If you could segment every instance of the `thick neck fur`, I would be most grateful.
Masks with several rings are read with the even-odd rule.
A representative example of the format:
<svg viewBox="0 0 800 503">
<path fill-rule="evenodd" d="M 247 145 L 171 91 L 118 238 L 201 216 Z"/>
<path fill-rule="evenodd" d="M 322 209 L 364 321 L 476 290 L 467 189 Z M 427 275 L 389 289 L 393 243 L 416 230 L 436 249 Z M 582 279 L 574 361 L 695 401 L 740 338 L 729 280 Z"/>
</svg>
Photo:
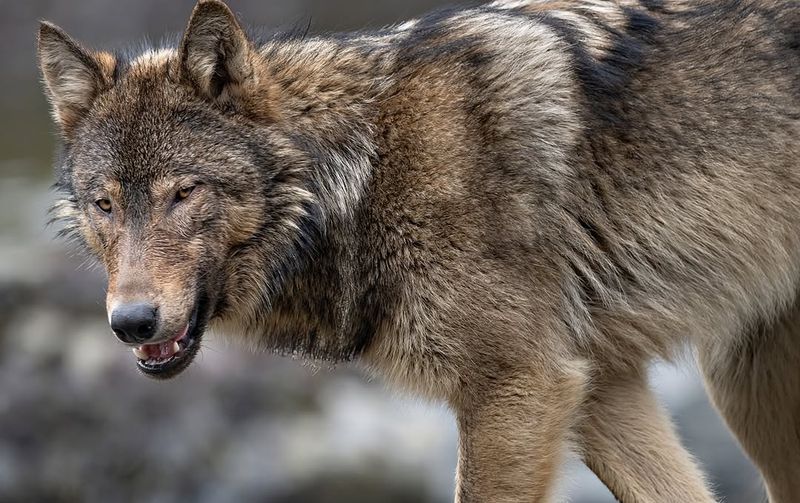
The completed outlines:
<svg viewBox="0 0 800 503">
<path fill-rule="evenodd" d="M 250 309 L 248 320 L 243 322 L 254 345 L 315 357 L 348 359 L 377 344 L 377 351 L 395 352 L 386 339 L 414 341 L 424 344 L 429 331 L 423 325 L 428 312 L 450 302 L 454 293 L 435 279 L 455 256 L 481 253 L 480 233 L 500 233 L 493 223 L 495 211 L 531 212 L 541 199 L 562 188 L 554 186 L 555 174 L 568 172 L 567 150 L 577 134 L 577 116 L 571 99 L 578 90 L 567 61 L 550 56 L 563 43 L 551 31 L 531 24 L 524 18 L 488 8 L 484 10 L 447 12 L 372 35 L 355 35 L 334 39 L 270 42 L 259 49 L 274 89 L 274 117 L 310 158 L 314 175 L 311 186 L 323 224 L 307 243 L 291 252 L 302 258 L 279 276 L 267 300 Z M 521 126 L 536 133 L 545 131 L 560 138 L 561 144 L 518 141 L 507 132 Z M 501 73 L 510 67 L 527 77 L 525 87 L 508 86 Z M 502 166 L 512 191 L 497 193 L 490 183 Z M 495 54 L 491 47 L 511 37 L 515 47 L 502 54 Z M 459 212 L 471 217 L 458 222 L 448 217 Z M 539 58 L 530 57 L 534 47 L 545 55 Z M 518 244 L 495 242 L 498 249 Z M 480 148 L 492 139 L 493 149 Z"/>
<path fill-rule="evenodd" d="M 362 304 L 367 287 L 364 281 L 358 227 L 363 225 L 363 208 L 378 157 L 377 134 L 378 102 L 390 83 L 385 72 L 386 53 L 365 51 L 357 41 L 315 40 L 271 41 L 259 49 L 273 103 L 263 103 L 274 122 L 271 126 L 283 131 L 298 154 L 304 173 L 298 176 L 297 196 L 307 199 L 293 221 L 287 224 L 295 228 L 292 244 L 283 250 L 289 257 L 276 268 L 272 257 L 267 257 L 267 271 L 241 280 L 268 283 L 241 289 L 265 292 L 245 309 L 237 305 L 236 312 L 223 318 L 223 325 L 233 322 L 235 332 L 243 332 L 255 346 L 317 358 L 333 360 L 349 359 L 361 351 L 375 327 L 361 328 L 364 323 Z M 257 260 L 265 259 L 262 250 L 255 249 Z"/>
</svg>

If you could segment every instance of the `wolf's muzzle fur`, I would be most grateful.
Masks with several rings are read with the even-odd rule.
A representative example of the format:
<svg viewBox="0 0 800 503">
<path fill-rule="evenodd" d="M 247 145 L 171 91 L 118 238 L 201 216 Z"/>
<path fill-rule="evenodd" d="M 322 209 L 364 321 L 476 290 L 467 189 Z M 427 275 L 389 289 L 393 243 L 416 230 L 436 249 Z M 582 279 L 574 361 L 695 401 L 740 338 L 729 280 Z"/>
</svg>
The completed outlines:
<svg viewBox="0 0 800 503">
<path fill-rule="evenodd" d="M 85 49 L 52 24 L 41 24 L 38 52 L 42 75 L 63 142 L 54 217 L 105 266 L 109 276 L 108 311 L 133 302 L 146 302 L 158 310 L 158 326 L 134 352 L 143 371 L 162 378 L 179 372 L 190 363 L 206 325 L 244 337 L 260 347 L 309 357 L 344 360 L 356 357 L 397 385 L 449 403 L 456 415 L 460 432 L 457 500 L 464 502 L 549 501 L 565 447 L 571 445 L 622 501 L 705 502 L 714 498 L 647 386 L 646 367 L 653 358 L 670 358 L 685 341 L 694 345 L 713 400 L 766 480 L 771 502 L 788 503 L 800 497 L 800 158 L 800 8 L 796 0 L 559 0 L 501 1 L 473 8 L 447 10 L 381 30 L 323 37 L 279 36 L 256 45 L 223 3 L 213 0 L 197 4 L 179 46 L 148 50 L 132 58 Z"/>
</svg>

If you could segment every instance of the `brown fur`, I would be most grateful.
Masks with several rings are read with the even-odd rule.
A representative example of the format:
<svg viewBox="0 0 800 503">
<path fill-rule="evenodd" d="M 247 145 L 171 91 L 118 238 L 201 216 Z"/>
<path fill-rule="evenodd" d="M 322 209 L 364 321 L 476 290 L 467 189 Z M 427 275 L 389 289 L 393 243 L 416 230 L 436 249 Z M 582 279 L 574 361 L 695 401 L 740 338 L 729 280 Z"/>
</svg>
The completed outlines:
<svg viewBox="0 0 800 503">
<path fill-rule="evenodd" d="M 217 0 L 198 3 L 180 46 L 128 59 L 85 51 L 52 24 L 41 26 L 39 52 L 43 76 L 64 140 L 56 217 L 104 263 L 109 273 L 109 307 L 132 297 L 157 303 L 161 312 L 158 340 L 165 340 L 195 312 L 198 338 L 206 325 L 242 336 L 258 347 L 332 360 L 358 358 L 399 386 L 451 405 L 461 433 L 457 497 L 460 502 L 550 501 L 563 453 L 570 443 L 619 498 L 627 502 L 713 501 L 713 497 L 646 385 L 646 363 L 655 358 L 670 358 L 685 341 L 697 345 L 711 395 L 765 478 L 773 503 L 794 501 L 800 469 L 800 393 L 796 307 L 800 278 L 800 8 L 792 0 L 566 0 L 500 3 L 440 13 L 375 32 L 316 38 L 280 37 L 256 45 L 244 34 L 231 12 Z M 189 184 L 196 189 L 184 202 L 173 195 Z M 110 200 L 114 210 L 103 214 L 94 202 Z"/>
</svg>

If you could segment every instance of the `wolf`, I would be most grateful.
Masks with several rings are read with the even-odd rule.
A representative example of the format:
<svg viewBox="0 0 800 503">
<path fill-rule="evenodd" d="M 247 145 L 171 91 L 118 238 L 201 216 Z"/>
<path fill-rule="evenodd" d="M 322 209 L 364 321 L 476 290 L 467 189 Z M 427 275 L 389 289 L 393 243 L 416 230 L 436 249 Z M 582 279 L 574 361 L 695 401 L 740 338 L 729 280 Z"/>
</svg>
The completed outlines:
<svg viewBox="0 0 800 503">
<path fill-rule="evenodd" d="M 131 54 L 85 49 L 52 23 L 42 22 L 38 35 L 38 62 L 62 143 L 56 167 L 58 195 L 53 217 L 103 265 L 108 275 L 107 310 L 112 331 L 132 349 L 139 370 L 152 378 L 171 378 L 191 364 L 207 328 L 234 335 L 256 347 L 314 359 L 359 362 L 401 389 L 448 404 L 460 428 L 456 502 L 550 501 L 565 451 L 573 448 L 622 502 L 710 502 L 715 497 L 648 387 L 648 362 L 675 357 L 685 343 L 694 347 L 711 398 L 763 476 L 772 503 L 790 503 L 800 498 L 800 4 L 793 0 L 552 0 L 504 1 L 439 12 L 380 30 L 312 37 L 294 33 L 251 38 L 224 2 L 199 1 L 178 44 Z"/>
</svg>

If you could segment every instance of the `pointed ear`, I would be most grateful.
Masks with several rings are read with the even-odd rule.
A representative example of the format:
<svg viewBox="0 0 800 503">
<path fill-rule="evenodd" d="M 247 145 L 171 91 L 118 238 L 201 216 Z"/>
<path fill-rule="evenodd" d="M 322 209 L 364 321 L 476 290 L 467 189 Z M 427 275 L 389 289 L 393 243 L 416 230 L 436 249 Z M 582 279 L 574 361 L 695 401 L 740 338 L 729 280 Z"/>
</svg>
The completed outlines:
<svg viewBox="0 0 800 503">
<path fill-rule="evenodd" d="M 253 50 L 250 42 L 231 11 L 225 4 L 217 0 L 201 0 L 194 9 L 180 47 L 180 72 L 184 79 L 207 97 L 218 100 L 234 97 L 255 80 L 255 73 L 253 67 Z"/>
<path fill-rule="evenodd" d="M 109 87 L 115 63 L 113 56 L 107 53 L 91 53 L 84 49 L 55 25 L 45 22 L 41 22 L 38 35 L 38 60 L 55 121 L 60 125 L 63 133 L 68 136 L 79 120 L 87 113 L 98 94 Z"/>
</svg>

